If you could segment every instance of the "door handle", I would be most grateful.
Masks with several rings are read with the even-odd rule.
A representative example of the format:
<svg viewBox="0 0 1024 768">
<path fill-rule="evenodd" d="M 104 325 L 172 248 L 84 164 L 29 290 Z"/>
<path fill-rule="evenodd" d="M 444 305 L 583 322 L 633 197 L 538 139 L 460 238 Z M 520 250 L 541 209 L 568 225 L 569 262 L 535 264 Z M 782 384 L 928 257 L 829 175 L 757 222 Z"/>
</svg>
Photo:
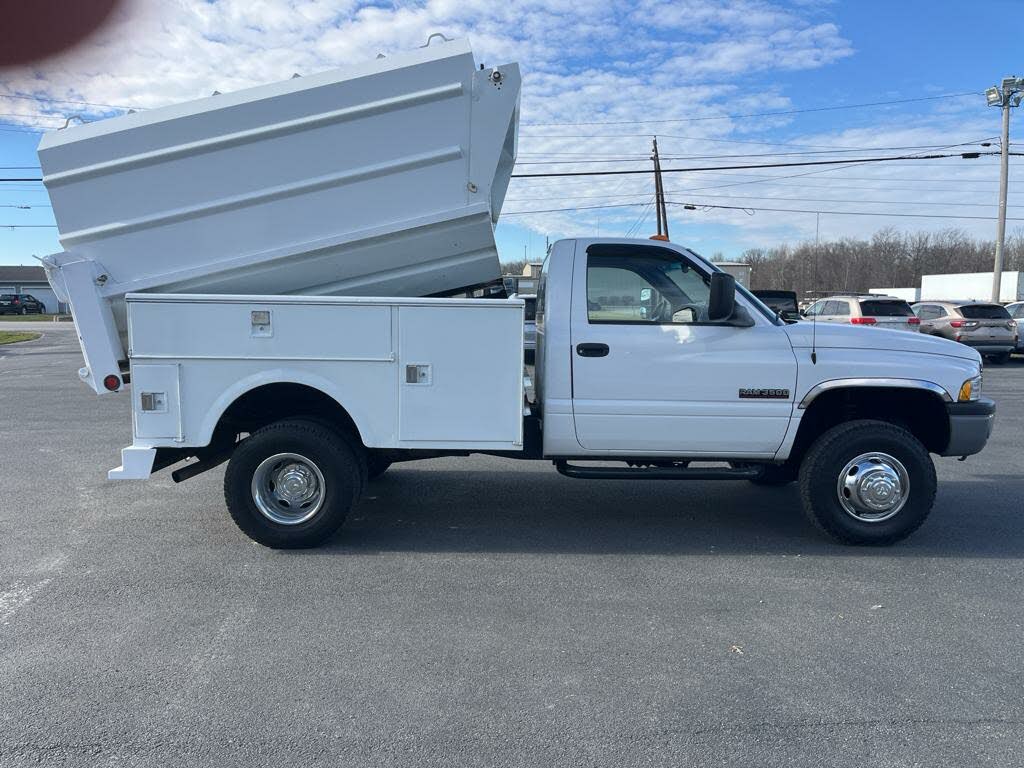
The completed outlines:
<svg viewBox="0 0 1024 768">
<path fill-rule="evenodd" d="M 577 355 L 584 357 L 602 357 L 608 355 L 609 351 L 609 345 L 602 343 L 581 343 L 576 346 Z"/>
</svg>

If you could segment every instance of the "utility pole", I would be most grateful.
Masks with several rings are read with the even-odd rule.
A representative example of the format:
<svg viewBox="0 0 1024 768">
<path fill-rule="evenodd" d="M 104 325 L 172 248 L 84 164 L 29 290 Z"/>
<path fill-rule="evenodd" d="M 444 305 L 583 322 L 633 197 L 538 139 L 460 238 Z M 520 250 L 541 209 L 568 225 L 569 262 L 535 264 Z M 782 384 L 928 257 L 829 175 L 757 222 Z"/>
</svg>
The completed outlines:
<svg viewBox="0 0 1024 768">
<path fill-rule="evenodd" d="M 1002 108 L 1002 123 L 1000 165 L 1000 184 L 992 291 L 992 302 L 999 302 L 1001 290 L 1001 275 L 1003 268 L 1003 252 L 1004 248 L 1009 166 L 1008 158 L 1009 142 L 1010 108 L 1018 106 L 1024 96 L 1024 78 L 1009 76 L 1003 79 L 1000 86 L 992 86 L 985 91 L 988 106 L 998 106 Z"/>
<path fill-rule="evenodd" d="M 656 137 L 653 137 L 652 160 L 654 165 L 655 181 L 655 204 L 657 215 L 657 234 L 653 239 L 668 241 L 669 237 L 667 214 L 662 176 L 662 172 Z"/>
</svg>

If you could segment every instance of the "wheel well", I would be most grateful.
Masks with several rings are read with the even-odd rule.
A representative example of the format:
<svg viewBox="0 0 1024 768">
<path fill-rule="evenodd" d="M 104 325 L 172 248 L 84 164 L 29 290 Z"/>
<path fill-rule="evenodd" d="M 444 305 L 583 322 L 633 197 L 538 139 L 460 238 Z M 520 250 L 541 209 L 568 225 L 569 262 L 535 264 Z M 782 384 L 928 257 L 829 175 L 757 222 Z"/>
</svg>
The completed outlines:
<svg viewBox="0 0 1024 768">
<path fill-rule="evenodd" d="M 823 392 L 812 401 L 803 415 L 790 457 L 799 461 L 817 437 L 837 424 L 857 419 L 878 419 L 904 427 L 920 440 L 929 452 L 937 453 L 943 450 L 949 442 L 949 420 L 943 401 L 937 394 L 923 389 L 880 387 L 846 387 Z"/>
<path fill-rule="evenodd" d="M 266 425 L 285 418 L 308 417 L 328 423 L 341 431 L 349 433 L 362 443 L 358 428 L 345 408 L 332 397 L 313 387 L 291 382 L 279 382 L 260 386 L 248 391 L 236 399 L 222 414 L 214 430 L 214 436 L 229 434 L 234 435 L 244 432 L 251 433 Z"/>
</svg>

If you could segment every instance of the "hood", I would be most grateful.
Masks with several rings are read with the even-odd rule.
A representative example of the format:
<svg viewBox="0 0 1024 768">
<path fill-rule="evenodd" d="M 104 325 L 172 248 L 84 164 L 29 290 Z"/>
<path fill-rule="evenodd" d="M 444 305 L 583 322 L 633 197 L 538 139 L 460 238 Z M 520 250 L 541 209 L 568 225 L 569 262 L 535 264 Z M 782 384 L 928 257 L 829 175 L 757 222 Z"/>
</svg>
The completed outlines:
<svg viewBox="0 0 1024 768">
<path fill-rule="evenodd" d="M 815 323 L 804 321 L 784 326 L 794 348 L 809 348 L 813 345 L 819 349 L 835 348 L 880 350 L 941 355 L 980 362 L 980 354 L 973 349 L 957 342 L 926 334 L 867 327 L 858 327 L 833 323 Z"/>
</svg>

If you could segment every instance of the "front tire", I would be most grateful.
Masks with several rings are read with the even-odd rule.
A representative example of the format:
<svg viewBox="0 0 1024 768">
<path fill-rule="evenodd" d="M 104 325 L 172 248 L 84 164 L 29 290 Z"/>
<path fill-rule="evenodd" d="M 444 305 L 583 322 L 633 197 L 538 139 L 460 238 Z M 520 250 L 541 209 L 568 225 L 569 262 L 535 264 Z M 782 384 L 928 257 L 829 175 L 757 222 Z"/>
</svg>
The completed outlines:
<svg viewBox="0 0 1024 768">
<path fill-rule="evenodd" d="M 933 506 L 937 482 L 931 457 L 921 442 L 907 430 L 882 421 L 858 420 L 841 424 L 825 432 L 812 445 L 803 460 L 799 475 L 802 505 L 807 518 L 825 534 L 841 543 L 859 545 L 888 545 L 907 537 L 923 523 Z"/>
<path fill-rule="evenodd" d="M 327 426 L 313 420 L 293 419 L 273 423 L 260 429 L 241 442 L 233 453 L 224 477 L 224 493 L 229 512 L 240 529 L 256 542 L 268 547 L 285 549 L 315 547 L 327 541 L 340 527 L 361 493 L 365 477 L 365 464 L 358 451 L 362 449 Z"/>
</svg>

